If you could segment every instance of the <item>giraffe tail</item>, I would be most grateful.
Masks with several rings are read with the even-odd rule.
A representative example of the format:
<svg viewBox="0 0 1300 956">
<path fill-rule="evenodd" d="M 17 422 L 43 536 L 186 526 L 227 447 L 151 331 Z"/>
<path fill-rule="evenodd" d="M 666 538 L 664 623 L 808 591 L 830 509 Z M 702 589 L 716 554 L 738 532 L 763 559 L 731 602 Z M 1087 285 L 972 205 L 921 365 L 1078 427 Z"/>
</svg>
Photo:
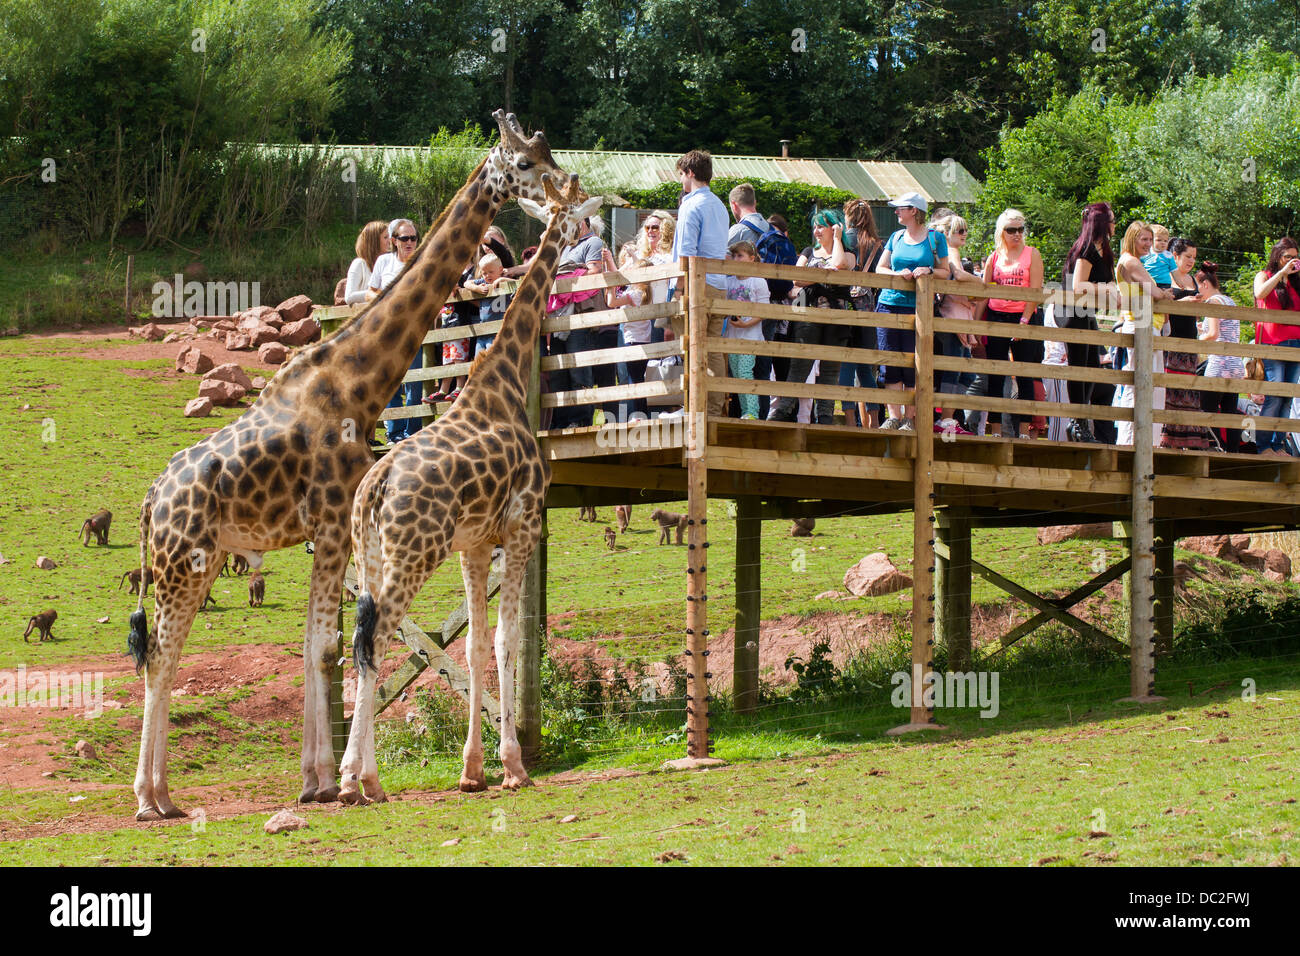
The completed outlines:
<svg viewBox="0 0 1300 956">
<path fill-rule="evenodd" d="M 369 591 L 364 591 L 358 596 L 357 607 L 357 616 L 353 642 L 354 662 L 361 676 L 365 675 L 367 668 L 374 666 L 374 633 L 377 616 L 375 602 Z"/>
<path fill-rule="evenodd" d="M 143 608 L 145 575 L 149 567 L 148 542 L 151 524 L 152 488 L 142 505 L 140 519 L 140 543 L 141 585 L 137 602 L 137 609 L 130 615 L 126 654 L 132 657 L 136 665 L 137 675 L 144 666 L 148 648 L 148 622 L 146 613 Z"/>
</svg>

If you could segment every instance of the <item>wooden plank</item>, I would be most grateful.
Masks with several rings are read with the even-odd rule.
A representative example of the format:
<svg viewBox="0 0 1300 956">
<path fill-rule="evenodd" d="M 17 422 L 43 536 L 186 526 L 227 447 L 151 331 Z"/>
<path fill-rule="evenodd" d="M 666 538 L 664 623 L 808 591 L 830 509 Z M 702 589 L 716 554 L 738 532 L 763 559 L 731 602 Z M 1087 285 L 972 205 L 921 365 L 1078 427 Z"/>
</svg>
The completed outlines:
<svg viewBox="0 0 1300 956">
<path fill-rule="evenodd" d="M 428 665 L 421 655 L 413 653 L 402 664 L 376 691 L 375 714 L 381 713 L 404 693 L 409 686 L 427 669 Z"/>
<path fill-rule="evenodd" d="M 1153 617 L 1153 652 L 1156 657 L 1167 656 L 1172 653 L 1174 636 L 1175 615 L 1174 545 L 1176 538 L 1175 523 L 1167 519 L 1155 522 L 1154 550 Z"/>
<path fill-rule="evenodd" d="M 671 355 L 681 355 L 681 343 L 675 340 L 666 342 L 647 344 L 636 344 L 608 349 L 600 349 L 550 356 L 542 359 L 541 368 L 545 371 L 602 365 L 630 361 L 656 359 Z"/>
<path fill-rule="evenodd" d="M 965 671 L 970 667 L 972 656 L 971 632 L 972 554 L 972 530 L 969 510 L 964 508 L 944 508 L 936 511 L 935 618 L 936 628 L 935 639 L 948 650 L 947 671 Z M 942 555 L 938 550 L 937 544 L 945 546 Z"/>
<path fill-rule="evenodd" d="M 829 398 L 850 401 L 867 401 L 888 396 L 891 401 L 902 401 L 904 396 L 910 399 L 915 392 L 859 387 L 782 382 L 767 380 L 726 378 L 709 378 L 708 391 L 715 393 L 725 393 L 764 394 L 776 396 L 793 396 L 801 398 Z"/>
<path fill-rule="evenodd" d="M 1132 347 L 1132 334 L 1085 329 L 1055 328 L 1033 325 L 1010 325 L 1005 323 L 945 318 L 935 318 L 936 331 L 943 331 L 1005 338 L 1012 334 L 1017 338 L 1043 341 L 1070 342 L 1099 345 L 1104 347 L 1117 346 L 1127 348 Z"/>
<path fill-rule="evenodd" d="M 1102 405 L 1079 405 L 1066 403 L 1042 402 L 1017 399 L 995 398 L 989 396 L 953 395 L 952 402 L 953 406 L 965 409 L 1019 413 L 1023 415 L 1040 415 L 1054 417 L 1098 419 L 1121 421 L 1131 421 L 1134 413 L 1131 408 Z"/>
<path fill-rule="evenodd" d="M 760 517 L 761 499 L 757 496 L 747 495 L 736 498 L 736 523 L 735 592 L 736 604 L 733 657 L 733 702 L 736 713 L 751 713 L 758 707 L 759 683 L 762 564 L 761 545 L 762 525 Z"/>
<path fill-rule="evenodd" d="M 913 462 L 913 575 L 911 663 L 914 682 L 917 675 L 929 675 L 934 671 L 933 651 L 935 632 L 934 568 L 935 564 L 934 493 L 935 484 L 933 415 L 934 403 L 934 296 L 929 275 L 916 279 L 915 422 L 916 447 Z M 910 723 L 914 725 L 934 723 L 933 707 L 917 696 L 917 688 L 913 686 Z M 921 681 L 923 693 L 927 680 L 923 676 Z"/>
<path fill-rule="evenodd" d="M 557 392 L 543 393 L 541 397 L 542 408 L 570 407 L 623 401 L 632 398 L 671 396 L 682 395 L 682 386 L 673 386 L 661 381 L 650 381 L 637 384 L 621 385 Z"/>
<path fill-rule="evenodd" d="M 894 481 L 911 483 L 913 476 L 913 465 L 906 459 L 889 459 L 811 452 L 791 452 L 762 449 L 734 449 L 720 446 L 710 448 L 710 464 L 714 469 L 775 474 L 832 477 L 861 481 Z"/>
<path fill-rule="evenodd" d="M 974 488 L 985 487 L 1013 490 L 1034 490 L 1065 492 L 1081 495 L 1118 495 L 1126 497 L 1130 487 L 1128 475 L 1122 472 L 1108 473 L 1064 469 L 998 465 L 992 466 L 975 463 L 938 459 L 934 465 L 936 483 L 942 485 L 960 485 Z"/>
<path fill-rule="evenodd" d="M 805 344 L 800 343 L 712 337 L 707 341 L 711 350 L 715 349 L 734 354 L 748 354 L 792 358 L 828 359 L 859 364 L 913 367 L 911 353 Z"/>
<path fill-rule="evenodd" d="M 1126 556 L 1120 561 L 1085 584 L 1059 599 L 1049 599 L 1051 603 L 1061 610 L 1068 610 L 1108 584 L 1129 572 L 1131 560 Z M 1000 639 L 1001 647 L 990 658 L 1005 650 L 1052 619 L 1051 615 L 1042 611 L 1018 625 Z"/>
<path fill-rule="evenodd" d="M 1253 424 L 1257 431 L 1273 431 L 1300 432 L 1300 419 L 1296 419 L 1255 416 L 1215 414 L 1200 412 L 1166 410 L 1162 409 L 1153 411 L 1153 418 L 1155 422 L 1191 425 L 1200 425 L 1213 428 L 1222 427 L 1242 429 L 1248 423 Z"/>
<path fill-rule="evenodd" d="M 1153 384 L 1160 387 L 1184 389 L 1199 392 L 1208 392 L 1240 394 L 1248 393 L 1292 397 L 1300 396 L 1300 385 L 1241 379 L 1229 379 L 1169 373 L 1158 373 L 1153 375 Z"/>
<path fill-rule="evenodd" d="M 1132 373 L 1090 368 L 1081 368 L 1019 362 L 935 355 L 934 365 L 936 369 L 1000 375 L 1071 381 L 1097 382 L 1120 385 L 1132 383 Z"/>
<path fill-rule="evenodd" d="M 870 313 L 847 309 L 838 309 L 778 304 L 743 303 L 743 310 L 735 303 L 728 304 L 730 300 L 721 299 L 711 302 L 710 311 L 713 315 L 732 315 L 742 311 L 748 317 L 769 318 L 796 321 L 814 322 L 819 324 L 873 328 L 912 329 L 914 320 L 913 316 L 888 313 Z M 825 275 L 827 270 L 815 270 Z"/>
<path fill-rule="evenodd" d="M 1132 475 L 1132 526 L 1130 548 L 1132 567 L 1130 578 L 1130 698 L 1136 701 L 1147 700 L 1153 692 L 1155 666 L 1153 644 L 1155 558 L 1154 553 L 1154 517 L 1155 473 L 1152 447 L 1153 425 L 1152 358 L 1153 328 L 1148 324 L 1138 324 L 1134 331 L 1134 410 Z"/>
</svg>

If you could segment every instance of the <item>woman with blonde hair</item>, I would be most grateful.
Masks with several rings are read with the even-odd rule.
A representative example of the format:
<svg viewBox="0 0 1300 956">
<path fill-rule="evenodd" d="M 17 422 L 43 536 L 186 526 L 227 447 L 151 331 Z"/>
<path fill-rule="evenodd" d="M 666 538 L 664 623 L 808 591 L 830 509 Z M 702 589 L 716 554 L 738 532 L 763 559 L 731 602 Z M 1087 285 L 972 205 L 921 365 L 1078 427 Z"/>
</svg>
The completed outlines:
<svg viewBox="0 0 1300 956">
<path fill-rule="evenodd" d="M 1043 263 L 1038 250 L 1026 243 L 1026 219 L 1019 210 L 1008 208 L 999 215 L 995 228 L 995 248 L 986 261 L 983 273 L 985 282 L 1014 288 L 1041 289 L 1043 281 Z M 977 303 L 975 319 L 1014 325 L 1043 325 L 1042 313 L 1034 302 L 1009 299 L 987 299 Z M 985 346 L 988 360 L 1005 361 L 1009 359 L 1028 365 L 1041 365 L 1044 357 L 1044 341 L 989 335 Z M 1035 400 L 1034 383 L 1037 376 L 1017 376 L 1018 398 L 1027 401 Z M 988 378 L 990 397 L 1002 399 L 1006 375 L 990 374 Z M 988 428 L 995 437 L 1001 436 L 1001 413 L 990 413 Z M 1030 416 L 1022 416 L 1020 422 L 1020 438 L 1029 438 Z"/>
<path fill-rule="evenodd" d="M 1165 314 L 1155 313 L 1144 300 L 1149 296 L 1152 302 L 1173 299 L 1173 292 L 1158 287 L 1141 262 L 1141 258 L 1150 252 L 1155 236 L 1149 224 L 1141 220 L 1131 223 L 1124 235 L 1121 245 L 1122 253 L 1115 267 L 1116 281 L 1121 300 L 1121 322 L 1114 330 L 1124 334 L 1131 334 L 1136 326 L 1135 303 L 1139 314 L 1151 311 L 1150 320 L 1156 334 L 1169 335 L 1169 329 Z M 1134 390 L 1132 385 L 1119 385 L 1111 402 L 1114 407 L 1134 408 Z M 1132 421 L 1116 421 L 1116 444 L 1132 446 L 1134 438 L 1134 425 Z M 1152 388 L 1152 410 L 1163 410 L 1165 406 L 1165 387 Z M 1153 349 L 1152 360 L 1153 372 L 1160 374 L 1165 373 L 1164 352 Z M 1162 423 L 1152 423 L 1152 446 L 1160 446 L 1163 429 Z M 1133 350 L 1127 350 L 1123 370 L 1132 372 L 1134 368 Z"/>
<path fill-rule="evenodd" d="M 366 301 L 370 277 L 376 261 L 381 255 L 390 252 L 391 244 L 388 231 L 388 224 L 382 221 L 371 221 L 364 226 L 358 236 L 355 245 L 356 258 L 350 264 L 347 275 L 344 296 L 345 304 L 351 305 L 362 304 Z"/>
</svg>

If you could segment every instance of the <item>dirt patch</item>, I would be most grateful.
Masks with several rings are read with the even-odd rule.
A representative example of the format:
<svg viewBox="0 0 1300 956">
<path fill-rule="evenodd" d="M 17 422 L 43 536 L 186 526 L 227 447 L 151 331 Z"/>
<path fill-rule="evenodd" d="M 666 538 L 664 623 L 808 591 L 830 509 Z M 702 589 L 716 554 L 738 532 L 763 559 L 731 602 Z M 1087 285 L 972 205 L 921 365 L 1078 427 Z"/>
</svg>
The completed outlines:
<svg viewBox="0 0 1300 956">
<path fill-rule="evenodd" d="M 68 331 L 33 335 L 29 338 L 40 341 L 96 342 L 115 343 L 98 348 L 71 348 L 65 353 L 58 353 L 69 357 L 126 361 L 142 361 L 163 360 L 174 362 L 181 349 L 195 344 L 213 359 L 214 366 L 233 362 L 243 367 L 269 372 L 275 371 L 278 367 L 261 362 L 256 351 L 231 351 L 225 348 L 223 340 L 182 335 L 181 339 L 165 344 L 161 341 L 145 341 L 129 335 L 124 326 L 110 326 L 92 330 Z M 182 333 L 189 324 L 183 323 L 159 323 L 159 327 L 167 332 Z M 199 377 L 170 372 L 162 378 L 174 379 Z"/>
</svg>

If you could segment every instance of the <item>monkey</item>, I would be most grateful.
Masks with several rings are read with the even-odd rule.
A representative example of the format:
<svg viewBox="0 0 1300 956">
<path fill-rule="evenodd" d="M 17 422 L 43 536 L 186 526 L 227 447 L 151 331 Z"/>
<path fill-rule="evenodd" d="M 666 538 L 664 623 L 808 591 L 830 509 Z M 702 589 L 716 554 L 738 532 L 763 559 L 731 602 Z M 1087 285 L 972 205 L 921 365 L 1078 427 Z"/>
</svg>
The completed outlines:
<svg viewBox="0 0 1300 956">
<path fill-rule="evenodd" d="M 670 543 L 669 539 L 672 528 L 676 527 L 676 544 L 683 545 L 683 536 L 687 526 L 687 516 L 665 511 L 661 509 L 655 509 L 651 514 L 651 519 L 659 524 L 661 530 L 658 543 L 661 545 Z"/>
<path fill-rule="evenodd" d="M 119 591 L 123 582 L 129 580 L 131 584 L 129 594 L 136 594 L 140 593 L 142 577 L 140 568 L 132 568 L 123 574 L 119 582 Z M 153 573 L 151 568 L 145 568 L 143 574 L 143 595 L 147 595 L 148 589 L 153 582 Z"/>
<path fill-rule="evenodd" d="M 618 526 L 618 531 L 620 534 L 625 532 L 630 523 L 630 519 L 632 511 L 632 505 L 618 505 L 615 509 Z"/>
<path fill-rule="evenodd" d="M 264 577 L 258 572 L 253 572 L 249 582 L 249 607 L 258 607 L 262 606 L 265 590 L 265 584 Z"/>
<path fill-rule="evenodd" d="M 815 524 L 815 518 L 796 518 L 792 520 L 792 525 L 790 531 L 790 535 L 794 537 L 811 537 Z"/>
<path fill-rule="evenodd" d="M 112 512 L 105 508 L 97 512 L 86 520 L 81 527 L 78 537 L 82 540 L 84 546 L 89 546 L 92 532 L 98 544 L 102 546 L 107 546 L 109 529 L 112 521 Z"/>
<path fill-rule="evenodd" d="M 38 644 L 52 638 L 51 629 L 57 618 L 57 612 L 51 609 L 30 618 L 24 636 L 24 643 L 28 643 L 27 638 L 35 628 L 38 632 Z"/>
<path fill-rule="evenodd" d="M 612 527 L 606 526 L 604 533 L 604 538 L 608 549 L 612 551 L 615 550 L 616 544 L 616 535 Z"/>
<path fill-rule="evenodd" d="M 580 514 L 578 520 L 595 522 L 598 521 L 595 506 L 584 506 L 580 506 Z"/>
<path fill-rule="evenodd" d="M 249 564 L 247 558 L 240 554 L 227 555 L 220 574 L 228 576 L 231 574 L 238 576 L 247 573 L 249 569 Z"/>
<path fill-rule="evenodd" d="M 215 599 L 211 595 L 211 589 L 201 604 L 199 610 L 201 612 L 206 610 L 206 606 L 210 603 L 213 607 L 217 607 Z"/>
</svg>

